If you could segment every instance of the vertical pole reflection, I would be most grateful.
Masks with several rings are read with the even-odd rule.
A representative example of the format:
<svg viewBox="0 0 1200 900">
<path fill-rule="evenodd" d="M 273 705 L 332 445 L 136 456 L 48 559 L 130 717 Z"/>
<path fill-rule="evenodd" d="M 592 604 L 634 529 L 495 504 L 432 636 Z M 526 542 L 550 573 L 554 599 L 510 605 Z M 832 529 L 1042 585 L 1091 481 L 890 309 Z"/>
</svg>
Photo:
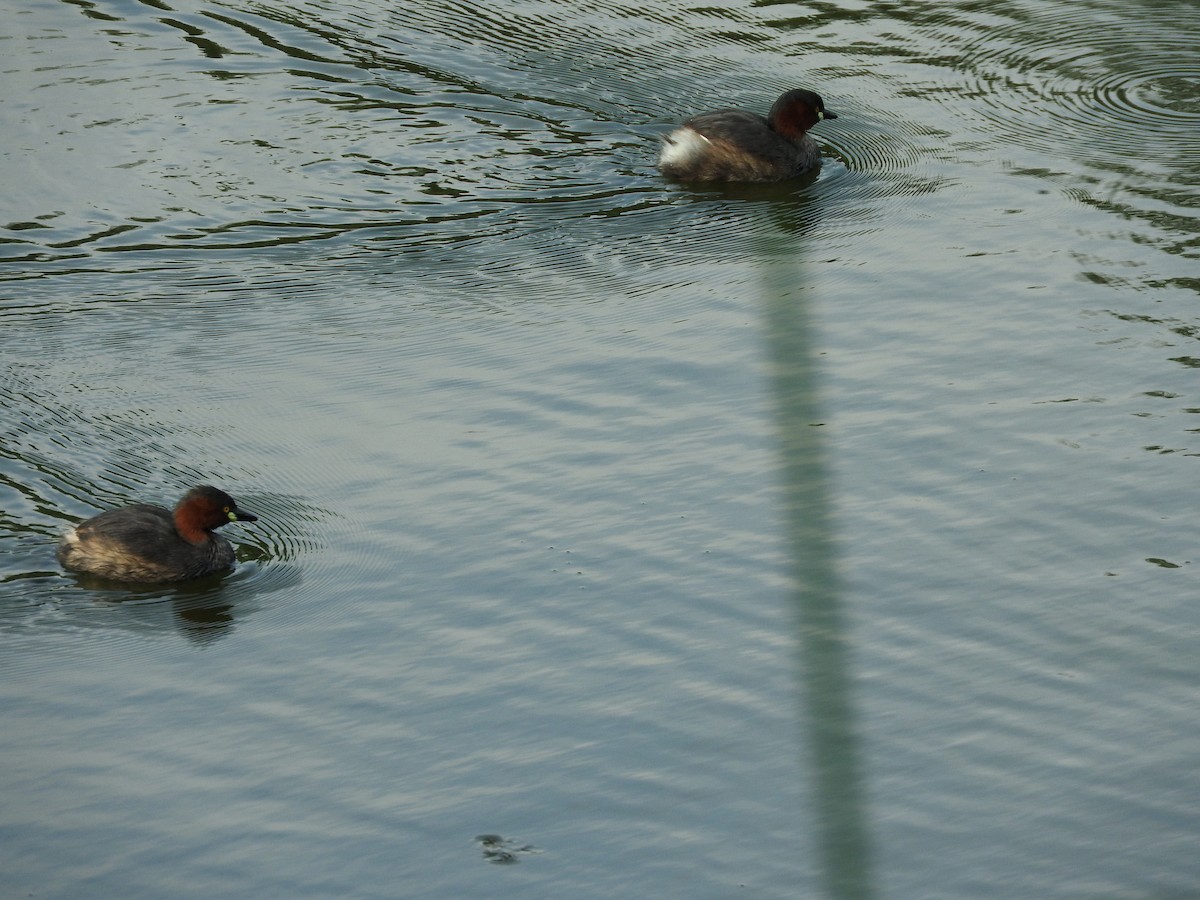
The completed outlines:
<svg viewBox="0 0 1200 900">
<path fill-rule="evenodd" d="M 795 235 L 776 233 L 768 237 L 761 271 L 768 355 L 780 453 L 787 550 L 791 555 L 803 698 L 803 729 L 808 741 L 820 864 L 826 896 L 839 900 L 872 896 L 870 852 L 849 674 L 848 641 L 840 605 L 826 476 L 823 458 L 809 324 L 802 283 L 802 263 L 795 250 Z"/>
</svg>

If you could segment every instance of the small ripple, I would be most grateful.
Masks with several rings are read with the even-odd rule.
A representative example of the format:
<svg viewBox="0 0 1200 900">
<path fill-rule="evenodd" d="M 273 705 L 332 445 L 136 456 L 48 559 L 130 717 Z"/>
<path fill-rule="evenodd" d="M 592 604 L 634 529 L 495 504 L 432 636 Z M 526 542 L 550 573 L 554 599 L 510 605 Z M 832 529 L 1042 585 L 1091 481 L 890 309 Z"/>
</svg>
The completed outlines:
<svg viewBox="0 0 1200 900">
<path fill-rule="evenodd" d="M 1200 29 L 1200 11 L 1193 5 L 1179 5 L 1167 21 L 1158 10 L 1140 10 L 1136 17 L 1126 10 L 1102 9 L 1090 3 L 1054 7 L 1052 15 L 1038 15 L 1035 20 L 1012 20 L 978 29 L 961 46 L 968 70 L 974 74 L 979 114 L 1016 140 L 1043 151 L 1101 158 L 1178 161 L 1180 154 L 1200 151 L 1200 61 L 1197 57 L 1195 36 Z M 1093 138 L 1080 141 L 1080 133 Z"/>
</svg>

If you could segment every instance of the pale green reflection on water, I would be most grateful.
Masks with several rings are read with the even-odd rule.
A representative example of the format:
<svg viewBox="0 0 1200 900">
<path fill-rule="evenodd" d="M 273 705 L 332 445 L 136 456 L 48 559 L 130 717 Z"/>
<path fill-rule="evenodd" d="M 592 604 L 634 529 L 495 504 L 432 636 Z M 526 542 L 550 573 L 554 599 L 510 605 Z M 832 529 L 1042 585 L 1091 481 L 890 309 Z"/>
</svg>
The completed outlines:
<svg viewBox="0 0 1200 900">
<path fill-rule="evenodd" d="M 837 546 L 834 519 L 830 512 L 829 477 L 822 431 L 825 424 L 819 399 L 809 297 L 795 287 L 805 281 L 803 261 L 795 256 L 783 234 L 769 233 L 762 238 L 761 286 L 769 369 L 780 458 L 781 506 L 785 514 L 787 551 L 795 573 L 794 599 L 806 742 L 806 765 L 815 798 L 813 824 L 818 834 L 824 895 L 837 898 L 866 898 L 874 895 L 870 843 L 871 824 L 862 759 L 864 752 L 860 720 L 854 704 L 851 659 L 847 649 L 855 643 L 842 608 L 844 602 L 837 570 Z"/>
</svg>

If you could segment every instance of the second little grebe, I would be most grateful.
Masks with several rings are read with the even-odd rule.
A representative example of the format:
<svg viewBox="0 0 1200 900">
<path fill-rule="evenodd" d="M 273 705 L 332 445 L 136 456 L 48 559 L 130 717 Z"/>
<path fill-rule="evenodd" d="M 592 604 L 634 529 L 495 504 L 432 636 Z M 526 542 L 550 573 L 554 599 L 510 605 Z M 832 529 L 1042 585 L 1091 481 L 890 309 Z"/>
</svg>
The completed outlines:
<svg viewBox="0 0 1200 900">
<path fill-rule="evenodd" d="M 685 121 L 682 126 L 663 139 L 664 143 L 659 161 L 659 169 L 665 176 L 686 181 L 767 182 L 795 177 L 819 166 L 821 155 L 818 146 L 807 133 L 821 119 L 837 119 L 836 114 L 825 110 L 822 98 L 811 90 L 795 89 L 784 93 L 775 101 L 766 117 L 742 109 L 724 109 L 698 115 Z"/>
<path fill-rule="evenodd" d="M 137 504 L 104 512 L 67 530 L 58 547 L 57 557 L 64 568 L 120 581 L 150 583 L 188 580 L 231 569 L 234 563 L 234 551 L 229 541 L 213 530 L 232 521 L 258 521 L 256 516 L 239 509 L 231 496 L 216 488 L 205 485 L 190 489 L 172 510 L 148 504 Z"/>
</svg>

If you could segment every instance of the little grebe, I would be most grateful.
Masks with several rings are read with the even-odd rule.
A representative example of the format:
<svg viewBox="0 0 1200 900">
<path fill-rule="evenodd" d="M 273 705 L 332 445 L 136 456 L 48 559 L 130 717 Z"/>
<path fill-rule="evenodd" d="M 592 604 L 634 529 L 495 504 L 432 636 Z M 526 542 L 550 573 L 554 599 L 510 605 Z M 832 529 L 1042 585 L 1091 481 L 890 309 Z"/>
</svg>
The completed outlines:
<svg viewBox="0 0 1200 900">
<path fill-rule="evenodd" d="M 206 485 L 192 488 L 172 510 L 148 504 L 137 504 L 104 512 L 67 530 L 62 537 L 57 554 L 60 563 L 67 569 L 121 581 L 146 583 L 183 581 L 230 569 L 234 563 L 234 551 L 229 541 L 213 530 L 232 521 L 256 521 L 258 517 L 239 509 L 231 496 L 216 488 Z"/>
<path fill-rule="evenodd" d="M 822 98 L 811 90 L 795 89 L 784 93 L 775 102 L 766 117 L 741 109 L 723 109 L 694 116 L 665 138 L 658 169 L 667 177 L 687 181 L 763 182 L 776 181 L 798 176 L 818 166 L 821 158 L 820 149 L 806 132 L 823 119 L 836 119 L 836 114 L 825 110 Z"/>
</svg>

